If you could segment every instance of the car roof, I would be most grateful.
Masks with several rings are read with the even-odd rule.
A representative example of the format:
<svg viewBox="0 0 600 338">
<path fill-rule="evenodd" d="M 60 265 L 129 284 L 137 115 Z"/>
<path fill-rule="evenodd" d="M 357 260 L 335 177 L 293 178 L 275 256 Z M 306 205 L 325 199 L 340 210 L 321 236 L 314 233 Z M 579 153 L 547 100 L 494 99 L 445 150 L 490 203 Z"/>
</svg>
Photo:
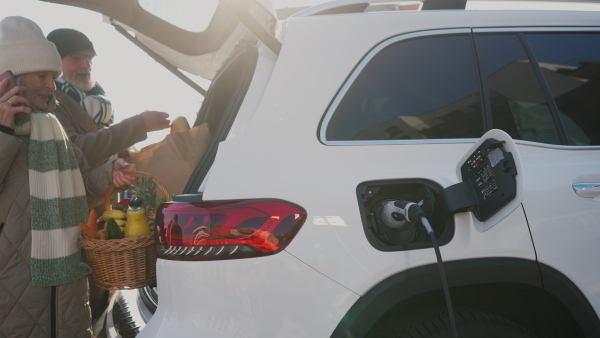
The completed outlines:
<svg viewBox="0 0 600 338">
<path fill-rule="evenodd" d="M 179 2 L 165 2 L 161 0 L 42 0 L 50 2 L 78 7 L 102 13 L 106 22 L 116 27 L 118 31 L 150 53 L 164 60 L 170 65 L 207 79 L 212 79 L 217 71 L 233 52 L 240 41 L 261 41 L 277 55 L 284 39 L 286 21 L 278 21 L 276 17 L 275 0 L 203 0 L 199 2 L 190 2 L 191 6 L 200 6 L 207 9 L 207 13 L 203 17 L 207 22 L 198 30 L 189 29 L 170 21 L 165 15 L 175 12 L 175 17 L 183 17 Z M 295 19 L 321 16 L 333 21 L 335 16 L 381 13 L 391 13 L 402 14 L 410 12 L 426 16 L 431 12 L 444 12 L 444 15 L 433 15 L 445 20 L 457 16 L 459 12 L 470 12 L 486 10 L 552 10 L 573 11 L 577 10 L 596 11 L 600 10 L 600 3 L 596 1 L 533 1 L 445 0 L 401 1 L 379 0 L 336 0 L 309 7 L 296 7 L 286 12 L 290 19 Z M 506 22 L 515 21 L 504 18 Z M 195 18 L 194 14 L 188 17 Z"/>
</svg>

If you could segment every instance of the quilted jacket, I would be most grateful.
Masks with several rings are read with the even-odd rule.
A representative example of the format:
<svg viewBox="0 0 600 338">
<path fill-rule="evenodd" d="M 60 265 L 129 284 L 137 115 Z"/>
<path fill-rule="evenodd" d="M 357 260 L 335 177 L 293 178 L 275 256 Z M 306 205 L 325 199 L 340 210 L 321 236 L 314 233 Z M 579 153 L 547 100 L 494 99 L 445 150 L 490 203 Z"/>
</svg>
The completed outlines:
<svg viewBox="0 0 600 338">
<path fill-rule="evenodd" d="M 31 220 L 27 155 L 29 138 L 13 136 L 0 131 L 0 337 L 51 337 L 70 338 L 91 337 L 91 318 L 88 300 L 88 286 L 86 276 L 70 284 L 49 287 L 32 287 L 29 263 L 31 254 Z M 75 152 L 82 172 L 89 200 L 97 198 L 105 193 L 111 181 L 112 161 L 94 170 L 87 164 L 81 151 L 75 146 Z"/>
</svg>

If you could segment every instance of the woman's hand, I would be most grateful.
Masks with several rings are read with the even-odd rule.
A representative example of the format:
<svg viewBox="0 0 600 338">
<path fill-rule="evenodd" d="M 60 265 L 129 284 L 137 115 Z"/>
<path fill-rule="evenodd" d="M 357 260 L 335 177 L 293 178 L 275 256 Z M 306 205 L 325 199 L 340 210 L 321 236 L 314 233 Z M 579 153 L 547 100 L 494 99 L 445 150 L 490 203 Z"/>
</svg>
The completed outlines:
<svg viewBox="0 0 600 338">
<path fill-rule="evenodd" d="M 31 110 L 29 107 L 29 102 L 23 97 L 17 95 L 26 88 L 25 87 L 19 86 L 15 86 L 0 97 L 0 124 L 13 129 L 15 128 L 15 115 L 30 114 Z M 6 79 L 0 82 L 0 92 L 4 92 L 8 82 Z"/>
<path fill-rule="evenodd" d="M 131 185 L 136 178 L 135 176 L 127 175 L 127 173 L 132 172 L 136 170 L 136 164 L 127 163 L 124 159 L 120 158 L 113 163 L 112 179 L 113 177 L 113 185 L 117 188 L 125 187 Z"/>
</svg>

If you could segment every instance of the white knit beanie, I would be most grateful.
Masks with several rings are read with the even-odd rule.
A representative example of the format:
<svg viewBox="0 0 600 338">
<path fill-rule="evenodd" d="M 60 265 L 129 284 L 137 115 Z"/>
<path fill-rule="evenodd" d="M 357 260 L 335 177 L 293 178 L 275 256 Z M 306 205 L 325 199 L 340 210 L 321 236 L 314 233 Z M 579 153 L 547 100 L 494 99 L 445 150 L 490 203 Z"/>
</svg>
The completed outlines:
<svg viewBox="0 0 600 338">
<path fill-rule="evenodd" d="M 34 22 L 29 19 L 18 16 L 12 16 L 4 18 L 0 22 L 0 74 L 10 69 L 15 76 L 38 71 L 55 71 L 62 75 L 62 66 L 61 59 L 54 44 L 46 39 L 40 27 Z"/>
</svg>

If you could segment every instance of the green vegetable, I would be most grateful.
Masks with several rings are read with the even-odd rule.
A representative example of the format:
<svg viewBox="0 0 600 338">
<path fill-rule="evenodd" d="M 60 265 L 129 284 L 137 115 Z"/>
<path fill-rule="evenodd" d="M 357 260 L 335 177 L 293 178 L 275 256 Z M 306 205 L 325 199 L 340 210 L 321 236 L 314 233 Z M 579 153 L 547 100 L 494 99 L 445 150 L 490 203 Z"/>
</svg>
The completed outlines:
<svg viewBox="0 0 600 338">
<path fill-rule="evenodd" d="M 108 231 L 108 235 L 109 239 L 123 239 L 124 235 L 120 228 L 114 219 L 115 218 L 109 218 L 107 222 L 106 229 Z"/>
<path fill-rule="evenodd" d="M 128 208 L 128 206 L 126 205 L 124 206 L 113 206 L 113 209 L 117 209 L 122 211 L 126 213 Z"/>
</svg>

